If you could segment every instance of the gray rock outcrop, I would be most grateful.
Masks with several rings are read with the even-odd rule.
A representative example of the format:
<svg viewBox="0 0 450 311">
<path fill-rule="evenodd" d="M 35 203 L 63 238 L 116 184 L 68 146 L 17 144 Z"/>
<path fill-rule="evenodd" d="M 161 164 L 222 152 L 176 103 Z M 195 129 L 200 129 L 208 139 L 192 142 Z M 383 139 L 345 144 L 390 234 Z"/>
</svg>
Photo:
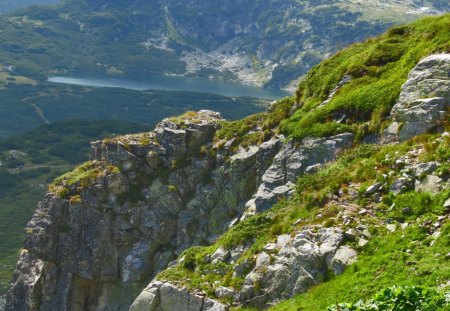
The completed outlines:
<svg viewBox="0 0 450 311">
<path fill-rule="evenodd" d="M 216 301 L 206 298 L 205 295 L 198 295 L 177 287 L 169 283 L 164 283 L 155 281 L 149 284 L 136 299 L 130 307 L 130 311 L 163 311 L 167 310 L 204 311 L 227 311 L 228 307 Z"/>
<path fill-rule="evenodd" d="M 286 143 L 275 157 L 271 166 L 265 172 L 262 176 L 260 184 L 256 193 L 253 197 L 246 205 L 246 217 L 267 210 L 281 198 L 289 197 L 293 194 L 296 180 L 299 176 L 305 173 L 312 173 L 327 163 L 335 160 L 339 153 L 352 146 L 353 140 L 353 134 L 349 133 L 345 133 L 325 138 L 312 139 L 308 138 L 303 140 L 298 146 L 292 141 Z"/>
<path fill-rule="evenodd" d="M 344 245 L 344 233 L 338 228 L 323 228 L 318 231 L 307 229 L 298 233 L 293 237 L 285 235 L 279 237 L 273 247 L 265 247 L 272 250 L 259 254 L 254 269 L 247 274 L 242 288 L 235 298 L 239 303 L 246 305 L 253 305 L 257 307 L 264 307 L 266 303 L 288 298 L 305 291 L 327 278 L 328 270 L 332 270 L 336 274 L 342 273 L 346 266 L 354 262 L 357 256 L 356 252 L 349 247 Z"/>
<path fill-rule="evenodd" d="M 394 122 L 390 125 L 384 133 L 384 140 L 387 142 L 398 140 L 403 141 L 433 129 L 440 126 L 441 122 L 447 119 L 450 106 L 450 54 L 435 54 L 427 57 L 420 61 L 418 65 L 411 71 L 406 82 L 402 87 L 401 93 L 398 101 L 391 111 Z"/>
<path fill-rule="evenodd" d="M 151 277 L 163 269 L 189 246 L 210 244 L 243 214 L 245 204 L 255 191 L 258 173 L 267 169 L 267 163 L 276 153 L 280 145 L 276 139 L 261 146 L 243 149 L 236 154 L 231 154 L 225 150 L 213 150 L 213 138 L 221 120 L 219 114 L 208 111 L 200 112 L 181 119 L 166 119 L 157 126 L 154 132 L 137 135 L 131 135 L 92 144 L 90 163 L 76 182 L 61 179 L 40 203 L 32 219 L 27 225 L 24 250 L 17 267 L 7 299 L 6 310 L 76 310 L 80 307 L 96 310 L 126 310 Z M 93 174 L 89 179 L 83 179 L 83 174 Z"/>
<path fill-rule="evenodd" d="M 281 235 L 277 237 L 276 241 L 265 246 L 263 252 L 257 254 L 254 266 L 245 273 L 242 289 L 237 291 L 223 287 L 216 288 L 215 297 L 220 299 L 226 297 L 232 300 L 235 305 L 250 305 L 259 309 L 267 307 L 269 303 L 288 298 L 305 291 L 326 279 L 331 271 L 337 275 L 342 274 L 346 267 L 357 260 L 357 252 L 345 244 L 345 234 L 340 228 L 313 228 L 303 230 L 294 235 Z M 203 296 L 188 292 L 172 284 L 153 280 L 134 302 L 130 310 L 135 311 L 172 310 L 226 310 L 226 306 L 212 299 L 208 300 L 216 308 L 207 309 L 204 304 L 202 309 L 198 303 L 194 309 L 190 307 L 190 302 L 202 300 Z M 219 260 L 230 263 L 228 256 L 216 256 L 215 261 Z M 241 264 L 235 264 L 234 269 L 238 270 Z M 218 253 L 222 254 L 226 251 L 222 249 Z M 145 310 L 139 306 L 146 306 Z"/>
</svg>

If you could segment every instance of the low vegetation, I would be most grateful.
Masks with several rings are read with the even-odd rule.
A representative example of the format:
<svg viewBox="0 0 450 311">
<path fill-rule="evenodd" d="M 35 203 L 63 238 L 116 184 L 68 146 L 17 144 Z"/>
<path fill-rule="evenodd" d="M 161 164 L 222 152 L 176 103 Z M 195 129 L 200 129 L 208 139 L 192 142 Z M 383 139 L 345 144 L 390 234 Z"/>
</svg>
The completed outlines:
<svg viewBox="0 0 450 311">
<path fill-rule="evenodd" d="M 443 293 L 439 292 L 432 288 L 426 288 L 419 286 L 413 286 L 401 287 L 396 286 L 384 289 L 373 296 L 370 300 L 364 301 L 360 301 L 354 304 L 340 304 L 334 307 L 327 308 L 327 311 L 367 311 L 390 310 L 408 310 L 415 311 L 420 310 L 435 311 L 442 310 L 445 306 L 449 306 Z"/>
<path fill-rule="evenodd" d="M 23 84 L 10 84 L 2 90 L 0 86 L 0 138 L 5 138 L 9 136 L 30 130 L 40 125 L 48 123 L 78 119 L 85 120 L 119 120 L 149 125 L 151 127 L 164 118 L 180 114 L 187 111 L 206 109 L 220 112 L 225 119 L 234 120 L 262 111 L 268 107 L 268 101 L 259 99 L 247 97 L 237 97 L 233 98 L 224 96 L 204 93 L 177 91 L 137 91 L 118 88 L 96 88 L 54 84 L 38 84 L 34 86 Z"/>
</svg>

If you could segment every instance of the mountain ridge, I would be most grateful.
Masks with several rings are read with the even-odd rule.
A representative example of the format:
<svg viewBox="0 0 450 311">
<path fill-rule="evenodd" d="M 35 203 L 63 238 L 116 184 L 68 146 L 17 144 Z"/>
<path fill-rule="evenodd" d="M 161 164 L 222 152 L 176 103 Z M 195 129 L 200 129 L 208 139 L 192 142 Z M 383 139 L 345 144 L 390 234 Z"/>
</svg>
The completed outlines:
<svg viewBox="0 0 450 311">
<path fill-rule="evenodd" d="M 314 65 L 341 47 L 379 33 L 394 23 L 402 23 L 427 14 L 435 14 L 450 9 L 445 1 L 409 2 L 405 4 L 387 3 L 390 9 L 385 13 L 385 8 L 371 2 L 335 2 L 323 1 L 319 3 L 307 1 L 261 1 L 251 4 L 241 1 L 220 2 L 220 8 L 211 8 L 212 4 L 195 2 L 186 3 L 174 0 L 150 3 L 139 1 L 132 2 L 88 1 L 83 2 L 67 1 L 55 6 L 22 10 L 0 17 L 0 25 L 3 30 L 0 37 L 5 43 L 14 40 L 15 44 L 3 43 L 0 58 L 2 63 L 16 66 L 19 73 L 41 77 L 56 73 L 65 74 L 82 73 L 141 75 L 158 75 L 165 74 L 207 76 L 241 81 L 245 83 L 277 88 L 287 85 L 304 74 Z M 428 10 L 420 10 L 421 5 L 430 5 Z M 52 55 L 52 60 L 46 59 L 41 55 Z M 16 57 L 20 54 L 20 62 Z"/>
</svg>

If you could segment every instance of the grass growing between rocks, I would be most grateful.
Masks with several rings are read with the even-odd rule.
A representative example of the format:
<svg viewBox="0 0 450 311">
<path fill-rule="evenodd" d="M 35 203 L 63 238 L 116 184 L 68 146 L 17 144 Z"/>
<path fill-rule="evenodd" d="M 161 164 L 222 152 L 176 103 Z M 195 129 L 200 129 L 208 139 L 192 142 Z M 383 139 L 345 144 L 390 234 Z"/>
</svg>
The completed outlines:
<svg viewBox="0 0 450 311">
<path fill-rule="evenodd" d="M 434 245 L 430 245 L 433 240 L 419 224 L 415 224 L 409 228 L 392 233 L 376 235 L 365 248 L 361 250 L 358 261 L 347 269 L 343 274 L 315 287 L 306 293 L 289 300 L 269 309 L 273 311 L 292 310 L 324 310 L 329 306 L 344 302 L 355 302 L 361 299 L 366 300 L 381 289 L 395 285 L 420 285 L 435 288 L 446 283 L 450 278 L 450 266 L 448 262 L 447 254 L 450 249 L 450 225 L 448 221 L 443 228 L 441 236 L 435 240 Z"/>
<path fill-rule="evenodd" d="M 373 237 L 368 245 L 364 247 L 352 245 L 360 251 L 360 259 L 341 276 L 334 277 L 306 293 L 273 308 L 273 310 L 321 310 L 336 302 L 350 302 L 368 298 L 377 291 L 387 286 L 420 284 L 436 288 L 448 280 L 450 276 L 447 254 L 450 250 L 450 225 L 448 221 L 442 229 L 441 236 L 435 239 L 431 237 L 423 223 L 434 222 L 443 212 L 442 203 L 450 197 L 450 191 L 445 191 L 435 196 L 426 193 L 408 192 L 396 197 L 386 194 L 386 199 L 376 205 L 365 197 L 364 192 L 368 186 L 382 179 L 382 175 L 392 170 L 393 160 L 416 148 L 420 148 L 425 142 L 435 140 L 436 136 L 424 135 L 406 143 L 389 146 L 361 145 L 343 153 L 339 159 L 315 173 L 300 177 L 297 182 L 297 193 L 294 198 L 288 201 L 281 201 L 269 211 L 251 217 L 232 228 L 221 237 L 212 246 L 191 248 L 185 251 L 179 264 L 160 273 L 157 279 L 169 281 L 192 290 L 201 289 L 213 298 L 216 286 L 232 287 L 239 290 L 243 284 L 244 279 L 233 276 L 233 265 L 221 262 L 214 264 L 205 259 L 212 255 L 220 246 L 230 250 L 239 245 L 247 245 L 247 249 L 237 263 L 249 263 L 251 268 L 255 261 L 255 255 L 261 252 L 264 246 L 282 234 L 292 234 L 309 225 L 333 226 L 337 225 L 347 230 L 359 224 L 353 222 L 347 225 L 341 225 L 336 217 L 340 208 L 329 203 L 331 197 L 343 191 L 353 183 L 359 187 L 359 193 L 356 198 L 347 198 L 362 209 L 369 208 L 374 211 L 374 216 L 365 216 L 365 221 Z M 398 228 L 394 233 L 387 230 L 383 222 L 388 218 L 412 224 L 404 230 Z M 421 153 L 421 157 L 428 158 L 444 145 L 448 145 L 448 141 L 444 140 Z M 401 214 L 402 207 L 407 205 L 411 208 L 411 214 L 405 215 Z M 390 209 L 392 203 L 398 204 L 396 208 Z"/>
</svg>

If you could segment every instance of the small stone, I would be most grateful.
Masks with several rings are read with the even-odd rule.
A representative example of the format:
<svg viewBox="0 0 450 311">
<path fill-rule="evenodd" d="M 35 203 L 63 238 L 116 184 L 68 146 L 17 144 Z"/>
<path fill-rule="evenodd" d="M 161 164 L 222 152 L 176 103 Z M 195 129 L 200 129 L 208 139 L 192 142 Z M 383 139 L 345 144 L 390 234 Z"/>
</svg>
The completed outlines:
<svg viewBox="0 0 450 311">
<path fill-rule="evenodd" d="M 433 173 L 436 169 L 438 165 L 438 163 L 436 162 L 428 162 L 426 163 L 420 163 L 416 165 L 413 166 L 412 169 L 414 172 L 415 177 L 419 177 Z"/>
<path fill-rule="evenodd" d="M 270 265 L 270 255 L 264 252 L 261 252 L 257 257 L 255 266 L 255 270 L 260 270 L 266 268 Z"/>
<path fill-rule="evenodd" d="M 405 162 L 403 160 L 399 159 L 395 161 L 395 167 L 398 169 L 400 169 L 404 167 L 405 166 Z"/>
<path fill-rule="evenodd" d="M 408 223 L 402 223 L 401 226 L 402 229 L 406 229 L 409 225 Z"/>
<path fill-rule="evenodd" d="M 214 253 L 211 257 L 211 261 L 214 265 L 215 264 L 219 262 L 224 262 L 229 259 L 230 255 L 230 252 L 222 247 L 219 247 Z"/>
<path fill-rule="evenodd" d="M 296 220 L 293 224 L 293 226 L 295 226 L 299 225 L 302 221 L 302 219 L 300 219 Z"/>
<path fill-rule="evenodd" d="M 407 190 L 412 187 L 412 182 L 410 179 L 403 177 L 401 177 L 394 181 L 389 190 L 395 195 L 401 194 Z"/>
<path fill-rule="evenodd" d="M 268 251 L 273 251 L 277 249 L 277 245 L 274 243 L 270 243 L 266 245 L 265 245 L 263 249 L 263 250 Z"/>
<path fill-rule="evenodd" d="M 432 236 L 435 240 L 436 239 L 440 237 L 441 236 L 441 232 L 439 231 L 437 231 L 433 233 Z"/>
<path fill-rule="evenodd" d="M 442 221 L 446 219 L 446 216 L 439 216 L 438 219 L 438 221 Z"/>
<path fill-rule="evenodd" d="M 358 246 L 363 247 L 369 243 L 369 241 L 363 238 L 360 238 L 358 241 Z"/>
<path fill-rule="evenodd" d="M 234 291 L 228 288 L 224 287 L 220 286 L 222 287 L 218 287 L 215 291 L 215 296 L 218 298 L 232 298 L 234 295 Z"/>
<path fill-rule="evenodd" d="M 379 193 L 375 193 L 372 197 L 375 203 L 380 203 L 382 201 L 382 197 Z"/>
<path fill-rule="evenodd" d="M 393 232 L 395 232 L 396 228 L 396 225 L 394 224 L 388 224 L 386 227 L 388 231 Z"/>
<path fill-rule="evenodd" d="M 379 182 L 374 184 L 370 186 L 369 186 L 365 192 L 365 196 L 369 196 L 376 193 L 377 192 L 382 188 L 383 184 L 384 183 Z"/>
<path fill-rule="evenodd" d="M 354 241 L 356 239 L 356 235 L 354 230 L 352 229 L 347 230 L 344 234 L 344 235 L 347 240 Z"/>
<path fill-rule="evenodd" d="M 443 205 L 444 208 L 450 208 L 450 198 L 446 200 Z"/>
<path fill-rule="evenodd" d="M 362 232 L 362 235 L 368 238 L 372 237 L 371 236 L 371 235 L 368 229 L 364 229 Z"/>
</svg>

